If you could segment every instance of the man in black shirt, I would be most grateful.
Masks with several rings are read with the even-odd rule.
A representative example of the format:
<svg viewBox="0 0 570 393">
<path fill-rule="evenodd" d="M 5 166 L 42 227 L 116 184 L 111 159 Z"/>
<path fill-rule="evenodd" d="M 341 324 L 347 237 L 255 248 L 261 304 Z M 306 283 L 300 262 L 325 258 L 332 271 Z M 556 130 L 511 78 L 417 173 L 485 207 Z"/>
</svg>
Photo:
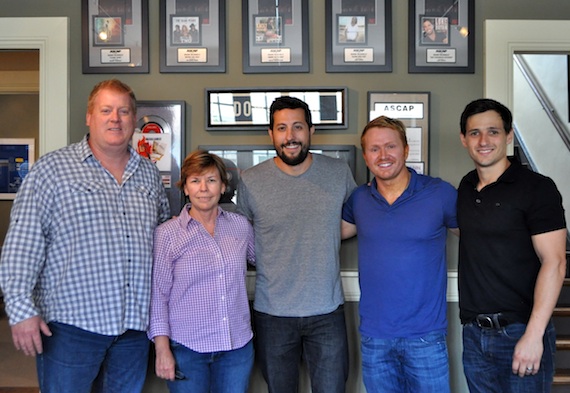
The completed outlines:
<svg viewBox="0 0 570 393">
<path fill-rule="evenodd" d="M 508 108 L 496 101 L 488 99 L 479 99 L 467 105 L 461 117 L 461 140 L 477 168 L 463 178 L 458 190 L 458 221 L 460 232 L 459 277 L 460 315 L 463 326 L 463 359 L 465 375 L 471 392 L 549 392 L 554 373 L 553 358 L 555 347 L 555 331 L 550 319 L 560 291 L 566 271 L 565 246 L 567 232 L 561 196 L 551 179 L 523 168 L 517 160 L 507 157 L 507 144 L 513 140 L 512 115 Z"/>
</svg>

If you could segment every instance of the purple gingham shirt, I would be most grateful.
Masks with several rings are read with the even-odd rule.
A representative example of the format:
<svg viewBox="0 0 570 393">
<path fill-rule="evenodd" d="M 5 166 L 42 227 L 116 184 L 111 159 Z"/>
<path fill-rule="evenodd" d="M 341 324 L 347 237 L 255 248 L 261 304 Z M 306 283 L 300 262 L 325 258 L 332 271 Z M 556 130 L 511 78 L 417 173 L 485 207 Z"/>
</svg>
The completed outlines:
<svg viewBox="0 0 570 393">
<path fill-rule="evenodd" d="M 225 351 L 241 348 L 251 340 L 252 336 L 249 305 L 246 287 L 247 261 L 254 261 L 254 243 L 253 228 L 245 217 L 219 208 L 216 223 L 214 236 L 210 235 L 201 224 L 190 216 L 187 204 L 178 216 L 159 226 L 155 232 L 150 326 L 148 332 L 149 338 L 164 335 L 194 351 L 202 353 Z"/>
</svg>

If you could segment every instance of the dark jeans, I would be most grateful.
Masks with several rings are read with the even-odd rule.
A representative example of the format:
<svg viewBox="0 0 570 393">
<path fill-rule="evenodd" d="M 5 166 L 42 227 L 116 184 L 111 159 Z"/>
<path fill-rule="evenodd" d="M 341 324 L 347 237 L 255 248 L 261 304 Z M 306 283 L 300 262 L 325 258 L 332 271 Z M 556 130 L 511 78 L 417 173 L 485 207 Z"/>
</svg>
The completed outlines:
<svg viewBox="0 0 570 393">
<path fill-rule="evenodd" d="M 261 366 L 262 373 L 268 385 L 270 393 L 293 393 L 298 391 L 299 375 L 299 365 L 301 358 L 305 361 L 309 371 L 313 393 L 345 393 L 345 385 L 348 375 L 348 349 L 344 309 L 341 305 L 337 310 L 329 314 L 306 317 L 277 317 L 254 311 L 255 341 L 256 354 Z"/>
<path fill-rule="evenodd" d="M 243 393 L 247 392 L 251 372 L 254 360 L 254 351 L 252 341 L 248 342 L 244 347 L 228 351 L 208 353 L 198 353 L 175 342 L 171 341 L 171 349 L 175 358 L 179 373 L 175 381 L 167 381 L 170 393 L 181 393 L 185 392 L 200 393 Z"/>
<path fill-rule="evenodd" d="M 554 374 L 554 360 L 556 335 L 552 321 L 547 327 L 543 340 L 544 349 L 539 372 L 535 375 L 520 377 L 512 372 L 512 360 L 514 348 L 526 330 L 526 325 L 521 323 L 514 323 L 500 329 L 489 329 L 481 328 L 472 323 L 463 326 L 463 359 L 464 369 L 468 384 L 471 393 L 501 393 L 505 392 L 520 393 L 545 393 L 550 392 Z"/>
<path fill-rule="evenodd" d="M 415 393 L 450 393 L 448 357 L 446 335 L 442 332 L 435 331 L 418 338 L 407 338 L 381 339 L 361 336 L 361 344 L 363 381 L 368 393 L 396 393 L 400 392 Z"/>
<path fill-rule="evenodd" d="M 109 393 L 138 393 L 142 390 L 146 376 L 148 362 L 149 342 L 145 332 L 130 330 L 119 336 L 107 336 L 86 331 L 70 325 L 52 322 L 48 325 L 52 333 L 51 337 L 43 336 L 43 353 L 37 356 L 36 360 L 40 389 L 42 393 L 90 393 L 94 392 Z"/>
</svg>

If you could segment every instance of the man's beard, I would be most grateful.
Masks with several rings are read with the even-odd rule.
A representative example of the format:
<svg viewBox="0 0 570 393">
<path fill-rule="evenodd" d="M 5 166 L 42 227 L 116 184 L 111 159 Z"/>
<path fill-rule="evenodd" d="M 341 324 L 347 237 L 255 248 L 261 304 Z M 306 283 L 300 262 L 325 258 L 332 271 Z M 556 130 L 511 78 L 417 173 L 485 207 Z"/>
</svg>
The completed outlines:
<svg viewBox="0 0 570 393">
<path fill-rule="evenodd" d="M 284 151 L 286 146 L 282 145 L 280 148 L 276 148 L 277 154 L 282 161 L 286 164 L 290 166 L 295 166 L 300 164 L 305 161 L 309 153 L 309 145 L 302 145 L 301 143 L 295 142 L 294 144 L 301 146 L 301 150 L 297 156 L 287 156 Z"/>
</svg>

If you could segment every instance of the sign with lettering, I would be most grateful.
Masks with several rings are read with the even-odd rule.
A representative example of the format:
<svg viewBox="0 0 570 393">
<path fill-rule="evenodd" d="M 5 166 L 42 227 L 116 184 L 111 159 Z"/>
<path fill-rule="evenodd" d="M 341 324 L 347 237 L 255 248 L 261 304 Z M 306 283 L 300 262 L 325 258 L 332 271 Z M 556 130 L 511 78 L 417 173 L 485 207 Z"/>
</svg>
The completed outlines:
<svg viewBox="0 0 570 393">
<path fill-rule="evenodd" d="M 409 149 L 408 159 L 406 165 L 413 168 L 419 173 L 429 174 L 429 101 L 430 95 L 428 92 L 412 93 L 368 92 L 369 121 L 381 116 L 384 116 L 402 121 L 406 129 L 406 136 Z"/>
<path fill-rule="evenodd" d="M 312 121 L 316 128 L 325 129 L 336 129 L 347 128 L 347 116 L 346 112 L 347 88 L 341 88 L 272 88 L 249 90 L 251 89 L 207 89 L 206 93 L 207 109 L 206 129 L 211 131 L 244 129 L 251 130 L 267 130 L 270 121 L 269 114 L 270 106 L 277 97 L 288 96 L 299 98 L 308 104 L 311 111 Z"/>
<path fill-rule="evenodd" d="M 422 119 L 424 116 L 424 103 L 376 103 L 374 109 L 374 111 L 380 115 L 381 114 L 392 118 L 407 119 Z"/>
</svg>

